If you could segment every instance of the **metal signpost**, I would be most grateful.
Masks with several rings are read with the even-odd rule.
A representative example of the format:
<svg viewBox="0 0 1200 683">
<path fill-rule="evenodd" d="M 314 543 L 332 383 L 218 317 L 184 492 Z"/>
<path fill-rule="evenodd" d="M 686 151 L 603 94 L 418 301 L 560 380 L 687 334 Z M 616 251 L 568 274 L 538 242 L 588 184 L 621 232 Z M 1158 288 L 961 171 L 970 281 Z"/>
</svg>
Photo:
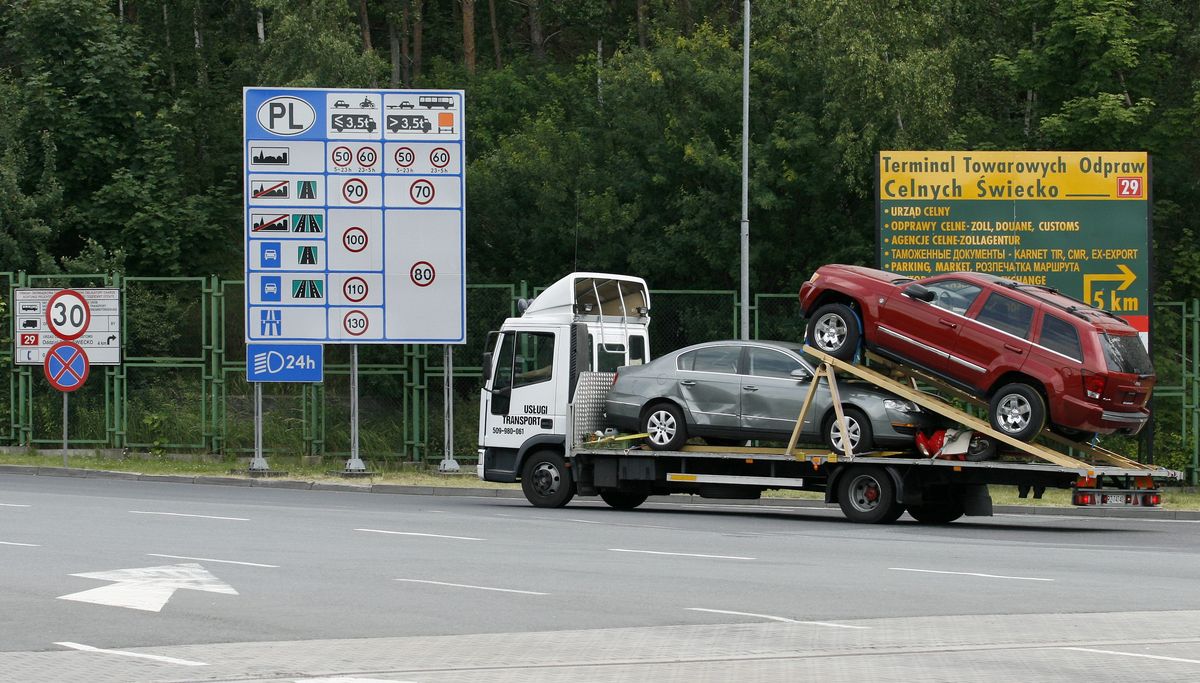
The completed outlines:
<svg viewBox="0 0 1200 683">
<path fill-rule="evenodd" d="M 323 346 L 315 344 L 277 344 L 249 343 L 247 347 L 247 381 L 253 384 L 255 413 L 254 424 L 254 456 L 248 469 L 251 474 L 280 475 L 285 473 L 272 471 L 263 454 L 262 439 L 262 382 L 321 382 L 323 378 Z"/>
<path fill-rule="evenodd" d="M 304 342 L 320 344 L 465 343 L 465 104 L 463 91 L 245 88 L 243 92 L 244 113 L 246 342 Z M 366 472 L 358 451 L 357 349 L 351 348 L 351 452 L 346 473 Z"/>
<path fill-rule="evenodd" d="M 120 290 L 116 288 L 103 288 L 64 290 L 51 288 L 17 288 L 13 293 L 15 330 L 13 336 L 15 365 L 42 365 L 50 348 L 62 339 L 70 339 L 86 349 L 91 365 L 121 365 L 121 340 Z"/>
<path fill-rule="evenodd" d="M 62 448 L 63 466 L 68 467 L 68 405 L 69 394 L 83 386 L 89 374 L 90 366 L 86 352 L 77 344 L 71 341 L 61 341 L 50 348 L 46 355 L 43 366 L 44 373 L 51 386 L 62 393 L 63 404 L 62 409 Z"/>
<path fill-rule="evenodd" d="M 877 215 L 879 264 L 884 269 L 914 278 L 961 270 L 989 273 L 1033 284 L 1046 285 L 1123 317 L 1147 339 L 1150 327 L 1150 159 L 1145 152 L 1040 152 L 882 151 L 878 159 Z"/>
</svg>

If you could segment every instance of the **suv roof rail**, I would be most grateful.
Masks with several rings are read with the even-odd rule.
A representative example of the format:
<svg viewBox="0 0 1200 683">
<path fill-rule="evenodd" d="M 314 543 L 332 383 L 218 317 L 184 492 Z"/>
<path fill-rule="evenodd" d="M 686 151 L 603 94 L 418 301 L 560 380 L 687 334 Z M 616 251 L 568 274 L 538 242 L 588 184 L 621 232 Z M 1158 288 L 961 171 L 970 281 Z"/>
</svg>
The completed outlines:
<svg viewBox="0 0 1200 683">
<path fill-rule="evenodd" d="M 1000 281 L 1005 288 L 1020 290 L 1047 304 L 1086 320 L 1086 313 L 1097 313 L 1122 322 L 1126 322 L 1124 319 L 1110 312 L 1092 306 L 1088 303 L 1064 293 L 1050 286 L 1025 283 L 1004 279 Z M 1041 290 L 1068 299 L 1077 303 L 1082 306 L 1065 306 L 1059 303 L 1038 295 Z"/>
</svg>

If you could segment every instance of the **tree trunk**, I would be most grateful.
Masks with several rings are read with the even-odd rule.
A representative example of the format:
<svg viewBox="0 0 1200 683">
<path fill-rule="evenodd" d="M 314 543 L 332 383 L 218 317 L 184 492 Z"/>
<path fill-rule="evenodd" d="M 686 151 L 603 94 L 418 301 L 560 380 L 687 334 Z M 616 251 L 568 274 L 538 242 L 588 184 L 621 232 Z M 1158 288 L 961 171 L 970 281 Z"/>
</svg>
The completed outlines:
<svg viewBox="0 0 1200 683">
<path fill-rule="evenodd" d="M 474 75 L 476 70 L 475 15 L 475 0 L 462 0 L 463 38 L 463 47 L 466 70 L 469 75 Z"/>
<path fill-rule="evenodd" d="M 412 52 L 412 69 L 410 86 L 416 86 L 421 79 L 422 61 L 423 27 L 423 0 L 412 0 L 412 19 L 413 29 Z"/>
<path fill-rule="evenodd" d="M 528 18 L 530 33 L 530 39 L 532 52 L 535 58 L 540 61 L 545 61 L 545 50 L 542 21 L 540 15 L 540 0 L 527 0 Z"/>
<path fill-rule="evenodd" d="M 197 0 L 193 6 L 193 22 L 194 44 L 196 54 L 198 62 L 197 75 L 197 83 L 202 88 L 206 88 L 208 84 L 208 78 L 206 61 L 203 53 L 204 47 L 203 33 L 201 27 L 201 15 L 200 0 Z"/>
<path fill-rule="evenodd" d="M 371 38 L 370 24 L 366 0 L 359 0 L 359 16 L 360 28 L 362 36 L 364 52 L 370 52 L 373 50 Z"/>
<path fill-rule="evenodd" d="M 496 15 L 495 0 L 488 0 L 491 33 L 496 69 L 499 70 L 503 68 L 502 63 L 500 42 L 498 32 Z"/>
<path fill-rule="evenodd" d="M 406 88 L 411 86 L 411 62 L 410 43 L 409 39 L 410 35 L 410 17 L 409 4 L 405 1 L 402 5 L 402 12 L 400 29 L 401 53 L 402 87 Z"/>
<path fill-rule="evenodd" d="M 389 15 L 387 19 L 387 27 L 389 39 L 389 50 L 391 66 L 390 87 L 394 89 L 401 87 L 401 48 L 400 33 L 396 26 L 394 19 Z"/>
<path fill-rule="evenodd" d="M 256 11 L 256 23 L 258 43 L 262 45 L 265 41 L 265 24 L 264 15 L 262 9 L 258 8 Z"/>
<path fill-rule="evenodd" d="M 168 66 L 168 71 L 169 83 L 172 91 L 176 90 L 176 77 L 172 46 L 171 31 L 167 1 L 162 1 L 162 9 L 163 27 L 166 50 L 166 59 Z"/>
<path fill-rule="evenodd" d="M 637 0 L 636 6 L 637 12 L 637 19 L 638 39 L 639 47 L 644 50 L 648 48 L 648 30 L 647 7 L 646 0 Z"/>
</svg>

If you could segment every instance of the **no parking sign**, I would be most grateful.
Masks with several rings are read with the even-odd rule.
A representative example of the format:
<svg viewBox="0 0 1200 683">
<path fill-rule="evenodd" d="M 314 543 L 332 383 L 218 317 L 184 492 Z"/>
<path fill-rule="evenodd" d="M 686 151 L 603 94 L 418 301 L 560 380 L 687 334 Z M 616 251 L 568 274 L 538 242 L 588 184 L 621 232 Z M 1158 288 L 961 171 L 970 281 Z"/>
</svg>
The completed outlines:
<svg viewBox="0 0 1200 683">
<path fill-rule="evenodd" d="M 90 369 L 88 358 L 82 347 L 72 341 L 62 341 L 51 347 L 47 353 L 43 366 L 45 376 L 52 386 L 59 391 L 70 392 L 77 390 L 86 382 Z"/>
</svg>

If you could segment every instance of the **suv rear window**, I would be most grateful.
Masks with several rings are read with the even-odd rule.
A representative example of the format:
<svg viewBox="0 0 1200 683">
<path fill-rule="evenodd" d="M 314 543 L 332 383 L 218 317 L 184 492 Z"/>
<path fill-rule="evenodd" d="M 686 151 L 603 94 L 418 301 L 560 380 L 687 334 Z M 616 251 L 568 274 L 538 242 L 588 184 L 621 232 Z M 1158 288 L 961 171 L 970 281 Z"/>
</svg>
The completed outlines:
<svg viewBox="0 0 1200 683">
<path fill-rule="evenodd" d="M 1102 334 L 1102 340 L 1107 366 L 1110 371 L 1142 375 L 1149 375 L 1154 373 L 1153 367 L 1146 349 L 1138 335 L 1118 335 Z"/>
</svg>

